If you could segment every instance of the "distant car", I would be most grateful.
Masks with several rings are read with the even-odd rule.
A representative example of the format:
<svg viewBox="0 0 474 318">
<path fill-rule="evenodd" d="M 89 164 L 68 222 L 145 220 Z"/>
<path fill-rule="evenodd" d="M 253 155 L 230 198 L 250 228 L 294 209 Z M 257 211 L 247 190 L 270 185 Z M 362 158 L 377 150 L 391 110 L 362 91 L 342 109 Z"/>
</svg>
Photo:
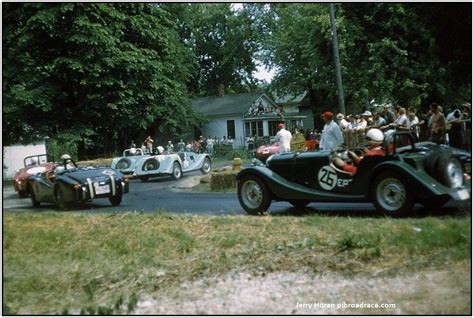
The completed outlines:
<svg viewBox="0 0 474 318">
<path fill-rule="evenodd" d="M 119 171 L 125 175 L 133 175 L 135 170 L 136 164 L 138 161 L 144 158 L 148 158 L 152 155 L 148 154 L 145 154 L 141 148 L 132 148 L 128 149 L 124 149 L 122 157 L 113 158 L 111 165 L 111 168 L 115 169 Z"/>
<path fill-rule="evenodd" d="M 280 152 L 279 144 L 278 142 L 270 145 L 263 145 L 257 148 L 255 155 L 255 157 L 264 162 L 272 155 L 277 154 Z"/>
<path fill-rule="evenodd" d="M 171 153 L 163 152 L 162 154 L 141 158 L 135 162 L 133 169 L 133 177 L 137 177 L 144 181 L 148 181 L 149 178 L 167 175 L 171 176 L 172 179 L 177 180 L 181 178 L 183 173 L 186 173 L 191 171 L 200 170 L 202 174 L 208 174 L 211 170 L 211 157 L 207 154 L 197 154 L 193 152 L 185 152 Z"/>
<path fill-rule="evenodd" d="M 54 159 L 52 156 L 45 154 L 37 154 L 39 155 L 28 156 L 24 158 L 24 168 L 21 168 L 15 175 L 13 179 L 13 185 L 14 189 L 18 194 L 20 198 L 24 198 L 29 195 L 29 191 L 27 185 L 28 177 L 35 174 L 44 172 L 44 171 L 52 169 L 54 166 Z"/>
<path fill-rule="evenodd" d="M 115 206 L 119 205 L 122 200 L 122 195 L 129 192 L 128 178 L 118 171 L 105 167 L 92 167 L 78 168 L 75 162 L 71 159 L 69 155 L 62 155 L 63 164 L 57 164 L 53 167 L 35 175 L 31 175 L 28 179 L 28 187 L 33 207 L 38 207 L 42 202 L 55 204 L 61 209 L 66 209 L 71 203 L 78 202 L 84 202 L 99 198 L 108 198 L 111 204 Z"/>
<path fill-rule="evenodd" d="M 331 160 L 331 156 L 337 156 L 346 161 L 350 160 L 346 149 L 339 149 L 328 151 L 277 154 L 268 158 L 265 165 L 256 160 L 252 166 L 241 171 L 237 176 L 239 203 L 248 214 L 257 214 L 267 210 L 272 201 L 286 201 L 300 208 L 311 202 L 372 202 L 379 211 L 394 217 L 407 216 L 416 201 L 428 208 L 440 207 L 450 200 L 468 200 L 471 195 L 471 154 L 462 150 L 428 142 L 415 143 L 411 133 L 396 133 L 393 137 L 409 139 L 409 145 L 397 148 L 394 141 L 386 145 L 387 154 L 383 156 L 372 156 L 362 159 L 355 174 L 348 173 L 336 167 Z"/>
</svg>

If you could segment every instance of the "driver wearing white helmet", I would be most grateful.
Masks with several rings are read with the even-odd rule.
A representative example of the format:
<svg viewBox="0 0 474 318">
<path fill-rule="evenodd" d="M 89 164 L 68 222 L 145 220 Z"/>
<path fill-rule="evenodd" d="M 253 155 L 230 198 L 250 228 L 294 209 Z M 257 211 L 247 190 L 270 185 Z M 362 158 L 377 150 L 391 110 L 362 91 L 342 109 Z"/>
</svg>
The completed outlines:
<svg viewBox="0 0 474 318">
<path fill-rule="evenodd" d="M 364 150 L 364 156 L 358 156 L 353 152 L 349 151 L 349 155 L 353 158 L 354 165 L 344 162 L 342 159 L 338 158 L 333 159 L 334 164 L 342 169 L 347 172 L 354 174 L 357 172 L 357 166 L 364 157 L 371 156 L 385 156 L 385 151 L 382 147 L 384 136 L 381 130 L 376 128 L 371 128 L 367 133 L 365 137 L 368 142 L 368 148 Z"/>
</svg>

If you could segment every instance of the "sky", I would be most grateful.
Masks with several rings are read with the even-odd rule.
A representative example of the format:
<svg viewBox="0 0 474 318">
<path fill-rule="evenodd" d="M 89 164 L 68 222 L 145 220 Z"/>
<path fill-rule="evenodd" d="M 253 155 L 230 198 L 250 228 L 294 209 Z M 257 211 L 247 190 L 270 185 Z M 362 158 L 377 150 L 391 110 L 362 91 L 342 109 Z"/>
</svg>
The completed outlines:
<svg viewBox="0 0 474 318">
<path fill-rule="evenodd" d="M 269 71 L 267 71 L 263 65 L 259 65 L 258 67 L 257 65 L 257 71 L 253 73 L 256 78 L 262 80 L 266 80 L 268 84 L 269 83 L 271 82 L 274 75 L 275 75 L 275 71 L 276 70 L 272 69 Z"/>
</svg>

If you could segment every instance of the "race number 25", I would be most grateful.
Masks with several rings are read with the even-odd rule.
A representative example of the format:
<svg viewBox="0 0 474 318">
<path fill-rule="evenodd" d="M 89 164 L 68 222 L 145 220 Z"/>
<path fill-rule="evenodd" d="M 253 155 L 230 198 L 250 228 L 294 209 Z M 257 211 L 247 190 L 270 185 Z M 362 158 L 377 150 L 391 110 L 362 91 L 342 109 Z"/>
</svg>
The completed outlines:
<svg viewBox="0 0 474 318">
<path fill-rule="evenodd" d="M 332 167 L 328 166 L 325 166 L 319 171 L 318 176 L 318 180 L 321 187 L 325 190 L 331 190 L 336 186 L 338 178 L 336 173 Z"/>
</svg>

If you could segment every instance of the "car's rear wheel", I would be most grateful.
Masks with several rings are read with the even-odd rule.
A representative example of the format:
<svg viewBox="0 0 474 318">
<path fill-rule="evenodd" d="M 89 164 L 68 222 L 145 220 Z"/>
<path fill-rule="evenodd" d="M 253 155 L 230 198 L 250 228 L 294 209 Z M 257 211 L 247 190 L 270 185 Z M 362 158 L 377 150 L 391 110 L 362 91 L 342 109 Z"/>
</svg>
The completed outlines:
<svg viewBox="0 0 474 318">
<path fill-rule="evenodd" d="M 36 196 L 33 190 L 34 189 L 29 188 L 31 189 L 29 189 L 32 206 L 35 208 L 40 206 L 40 200 L 39 202 L 36 198 Z"/>
<path fill-rule="evenodd" d="M 177 180 L 181 178 L 182 174 L 182 172 L 180 164 L 176 161 L 173 164 L 173 168 L 172 172 L 171 177 L 173 180 Z"/>
<path fill-rule="evenodd" d="M 120 204 L 122 200 L 122 193 L 120 192 L 118 193 L 114 196 L 110 196 L 109 199 L 110 203 L 114 206 L 116 206 L 120 205 Z"/>
<path fill-rule="evenodd" d="M 244 210 L 248 213 L 253 215 L 262 213 L 268 210 L 271 203 L 271 199 L 269 190 L 265 183 L 258 177 L 254 175 L 245 175 L 238 183 L 238 198 L 241 205 Z"/>
<path fill-rule="evenodd" d="M 200 170 L 202 174 L 208 174 L 211 170 L 211 161 L 206 157 L 203 162 L 203 164 Z"/>
<path fill-rule="evenodd" d="M 19 197 L 22 198 L 26 198 L 28 196 L 28 192 L 25 190 L 19 190 L 18 193 Z"/>
<path fill-rule="evenodd" d="M 301 209 L 307 206 L 310 202 L 306 200 L 292 200 L 288 202 L 293 205 L 296 208 Z"/>
<path fill-rule="evenodd" d="M 57 187 L 57 188 L 55 191 L 55 197 L 56 203 L 59 209 L 62 210 L 66 210 L 68 207 L 68 205 L 65 199 L 63 191 L 61 188 L 62 187 Z"/>
<path fill-rule="evenodd" d="M 412 193 L 408 188 L 402 178 L 398 174 L 391 172 L 385 172 L 376 177 L 372 185 L 371 197 L 376 208 L 383 213 L 393 217 L 401 217 L 407 215 L 412 209 L 414 202 L 414 197 Z"/>
</svg>

